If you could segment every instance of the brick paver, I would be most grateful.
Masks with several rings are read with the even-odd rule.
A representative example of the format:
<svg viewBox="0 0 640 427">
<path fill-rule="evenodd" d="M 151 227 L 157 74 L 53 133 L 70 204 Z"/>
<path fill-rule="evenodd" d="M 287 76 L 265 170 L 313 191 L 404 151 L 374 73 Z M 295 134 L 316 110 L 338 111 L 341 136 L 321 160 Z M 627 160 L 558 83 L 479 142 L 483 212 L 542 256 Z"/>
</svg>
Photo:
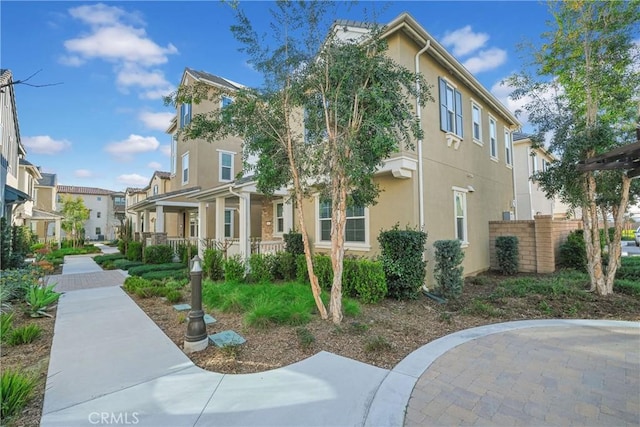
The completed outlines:
<svg viewBox="0 0 640 427">
<path fill-rule="evenodd" d="M 580 328 L 546 327 L 519 330 L 488 335 L 460 345 L 441 356 L 425 371 L 416 384 L 406 409 L 405 426 L 441 426 L 461 425 L 495 426 L 518 425 L 538 426 L 553 425 L 602 426 L 640 426 L 640 328 Z"/>
<path fill-rule="evenodd" d="M 47 276 L 47 284 L 56 284 L 55 289 L 58 292 L 63 292 L 112 286 L 121 286 L 126 278 L 122 272 L 117 270 L 104 271 L 89 273 L 55 275 Z"/>
</svg>

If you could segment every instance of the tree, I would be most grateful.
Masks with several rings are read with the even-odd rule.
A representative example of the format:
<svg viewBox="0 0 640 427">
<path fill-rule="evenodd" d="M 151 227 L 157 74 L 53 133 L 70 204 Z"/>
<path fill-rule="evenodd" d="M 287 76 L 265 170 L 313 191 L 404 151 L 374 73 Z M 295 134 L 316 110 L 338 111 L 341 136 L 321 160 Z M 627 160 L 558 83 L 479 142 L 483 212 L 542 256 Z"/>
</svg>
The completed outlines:
<svg viewBox="0 0 640 427">
<path fill-rule="evenodd" d="M 320 315 L 326 319 L 328 315 L 321 297 L 321 290 L 314 272 L 303 207 L 304 198 L 317 191 L 331 203 L 331 256 L 334 275 L 331 293 L 330 314 L 335 324 L 342 321 L 341 294 L 346 213 L 351 206 L 365 206 L 374 203 L 378 192 L 373 176 L 378 166 L 403 144 L 411 147 L 411 136 L 418 137 L 420 132 L 410 100 L 419 94 L 422 105 L 430 99 L 429 88 L 424 79 L 396 64 L 385 54 L 386 44 L 380 37 L 380 31 L 373 27 L 365 39 L 342 43 L 334 35 L 318 29 L 327 13 L 328 2 L 290 2 L 282 1 L 272 11 L 272 46 L 256 33 L 250 21 L 241 9 L 235 8 L 237 24 L 231 27 L 236 39 L 241 42 L 252 66 L 263 75 L 265 84 L 261 89 L 246 88 L 232 94 L 235 101 L 221 112 L 195 116 L 183 133 L 187 138 L 201 138 L 211 141 L 230 134 L 241 135 L 245 141 L 243 149 L 245 160 L 250 156 L 258 157 L 254 167 L 245 162 L 245 167 L 253 169 L 259 191 L 269 194 L 282 187 L 290 188 L 294 198 L 312 290 Z M 203 96 L 216 97 L 222 96 L 217 89 L 192 87 L 179 89 L 172 102 L 198 102 Z"/>
<path fill-rule="evenodd" d="M 621 233 L 632 180 L 623 172 L 579 171 L 578 163 L 604 153 L 615 147 L 633 142 L 639 103 L 637 95 L 640 91 L 639 48 L 632 42 L 640 21 L 640 1 L 633 0 L 628 2 L 606 2 L 578 1 L 549 3 L 553 18 L 551 31 L 542 35 L 547 41 L 534 56 L 537 77 L 524 72 L 507 79 L 516 89 L 512 94 L 513 98 L 527 100 L 525 107 L 531 123 L 536 129 L 534 140 L 541 144 L 546 134 L 551 136 L 549 150 L 557 154 L 560 159 L 535 177 L 549 197 L 557 195 L 571 204 L 582 207 L 591 289 L 601 295 L 613 293 L 613 284 L 620 254 Z M 609 253 L 610 260 L 605 269 L 601 251 L 598 212 L 613 213 L 615 230 Z"/>
<path fill-rule="evenodd" d="M 61 211 L 64 218 L 61 224 L 62 229 L 68 234 L 70 235 L 74 246 L 76 248 L 80 233 L 86 220 L 88 220 L 90 212 L 88 208 L 85 207 L 83 199 L 79 197 L 75 198 L 71 196 L 62 196 L 62 207 Z"/>
</svg>

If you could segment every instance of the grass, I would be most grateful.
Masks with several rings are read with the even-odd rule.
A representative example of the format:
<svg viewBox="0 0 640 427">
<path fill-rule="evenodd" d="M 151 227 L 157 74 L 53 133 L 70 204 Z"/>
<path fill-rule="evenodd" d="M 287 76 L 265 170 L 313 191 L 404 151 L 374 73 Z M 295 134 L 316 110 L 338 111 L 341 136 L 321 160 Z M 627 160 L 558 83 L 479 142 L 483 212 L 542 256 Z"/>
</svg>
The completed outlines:
<svg viewBox="0 0 640 427">
<path fill-rule="evenodd" d="M 464 313 L 468 315 L 475 315 L 483 317 L 501 317 L 503 313 L 502 310 L 495 308 L 490 302 L 485 302 L 478 298 L 474 298 L 470 304 L 464 309 Z M 443 321 L 451 321 L 450 314 L 449 317 L 444 316 Z"/>
<path fill-rule="evenodd" d="M 296 328 L 296 335 L 301 348 L 305 350 L 309 349 L 313 345 L 315 341 L 315 336 L 308 329 L 303 327 Z"/>
<path fill-rule="evenodd" d="M 29 324 L 13 329 L 10 334 L 7 341 L 9 345 L 14 345 L 27 344 L 32 342 L 41 336 L 43 330 L 36 324 Z"/>
<path fill-rule="evenodd" d="M 368 353 L 372 353 L 386 351 L 391 349 L 392 347 L 386 338 L 380 335 L 376 335 L 378 336 L 368 338 L 365 344 L 364 350 Z"/>
<path fill-rule="evenodd" d="M 16 414 L 19 413 L 29 400 L 37 383 L 37 378 L 12 370 L 3 370 L 0 380 L 0 418 L 4 421 Z"/>
<path fill-rule="evenodd" d="M 498 299 L 506 297 L 523 297 L 534 294 L 545 296 L 569 296 L 587 300 L 591 299 L 591 295 L 585 291 L 585 287 L 589 282 L 588 276 L 584 273 L 572 270 L 564 270 L 553 275 L 541 278 L 537 277 L 520 277 L 503 280 L 490 297 L 492 299 Z"/>
<path fill-rule="evenodd" d="M 225 312 L 244 313 L 244 321 L 247 326 L 263 329 L 276 325 L 302 326 L 308 323 L 317 311 L 309 286 L 293 282 L 278 284 L 258 284 L 248 285 L 228 283 L 214 283 L 206 280 L 203 291 L 203 302 L 210 308 Z M 348 298 L 343 298 L 343 314 L 352 317 L 360 314 L 360 305 L 355 301 Z M 323 297 L 328 300 L 326 292 Z"/>
</svg>

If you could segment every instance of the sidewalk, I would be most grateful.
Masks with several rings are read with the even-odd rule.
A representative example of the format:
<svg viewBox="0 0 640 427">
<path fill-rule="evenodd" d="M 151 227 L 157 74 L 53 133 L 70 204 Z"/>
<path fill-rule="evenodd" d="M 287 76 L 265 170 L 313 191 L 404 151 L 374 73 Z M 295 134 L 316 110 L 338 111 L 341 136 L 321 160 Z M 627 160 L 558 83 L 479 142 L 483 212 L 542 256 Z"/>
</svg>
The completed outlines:
<svg viewBox="0 0 640 427">
<path fill-rule="evenodd" d="M 125 276 L 105 278 L 108 272 L 93 272 L 93 259 L 79 256 L 73 271 L 90 271 L 58 276 L 62 287 L 69 289 L 115 280 L 109 286 L 65 292 L 58 306 L 41 426 L 137 425 L 142 426 L 339 426 L 464 425 L 558 425 L 553 414 L 561 413 L 568 425 L 637 425 L 640 418 L 640 323 L 634 322 L 560 320 L 510 322 L 466 330 L 441 338 L 416 350 L 390 371 L 325 352 L 289 366 L 257 374 L 227 375 L 205 371 L 195 366 L 116 283 Z M 597 403 L 592 400 L 594 395 L 601 397 Z M 77 277 L 85 278 L 70 285 Z"/>
</svg>

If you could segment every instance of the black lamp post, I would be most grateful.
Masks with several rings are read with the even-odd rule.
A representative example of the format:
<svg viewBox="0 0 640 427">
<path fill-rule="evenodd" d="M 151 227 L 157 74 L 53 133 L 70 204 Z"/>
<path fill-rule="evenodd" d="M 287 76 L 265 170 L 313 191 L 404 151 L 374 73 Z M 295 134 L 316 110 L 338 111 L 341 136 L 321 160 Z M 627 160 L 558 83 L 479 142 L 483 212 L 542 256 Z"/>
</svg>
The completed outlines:
<svg viewBox="0 0 640 427">
<path fill-rule="evenodd" d="M 188 353 L 204 350 L 208 344 L 208 338 L 206 329 L 206 325 L 204 321 L 204 313 L 202 309 L 202 270 L 201 261 L 196 253 L 191 262 L 191 269 L 190 273 L 191 279 L 192 296 L 191 307 L 188 317 L 187 331 L 185 336 L 184 351 Z"/>
</svg>

